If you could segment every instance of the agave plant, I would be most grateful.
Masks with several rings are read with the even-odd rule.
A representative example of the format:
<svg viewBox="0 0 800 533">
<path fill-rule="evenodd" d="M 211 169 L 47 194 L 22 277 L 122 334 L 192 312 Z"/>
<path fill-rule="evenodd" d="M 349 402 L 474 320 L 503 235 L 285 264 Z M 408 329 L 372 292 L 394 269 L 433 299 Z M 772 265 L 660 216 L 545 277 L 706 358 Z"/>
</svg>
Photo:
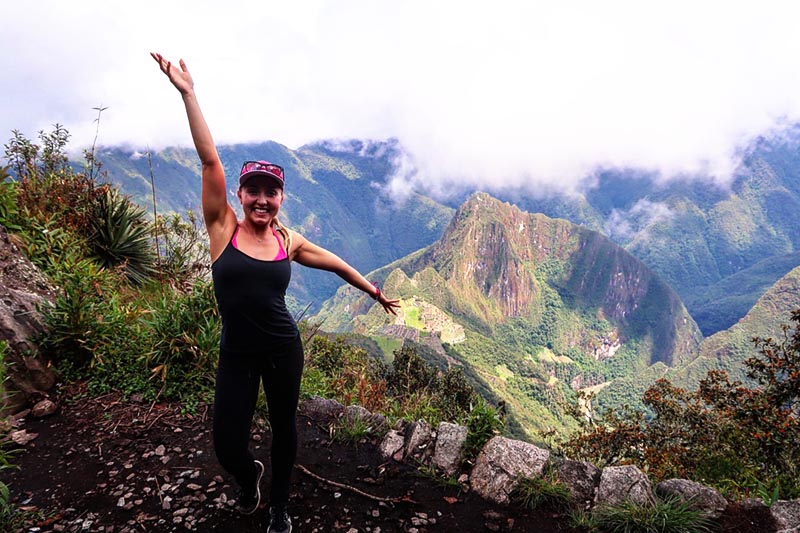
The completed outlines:
<svg viewBox="0 0 800 533">
<path fill-rule="evenodd" d="M 92 208 L 90 245 L 96 258 L 102 267 L 113 268 L 122 268 L 128 279 L 135 284 L 140 284 L 153 275 L 155 271 L 155 257 L 151 234 L 151 228 L 143 209 L 113 188 L 109 187 L 101 194 L 97 195 Z"/>
</svg>

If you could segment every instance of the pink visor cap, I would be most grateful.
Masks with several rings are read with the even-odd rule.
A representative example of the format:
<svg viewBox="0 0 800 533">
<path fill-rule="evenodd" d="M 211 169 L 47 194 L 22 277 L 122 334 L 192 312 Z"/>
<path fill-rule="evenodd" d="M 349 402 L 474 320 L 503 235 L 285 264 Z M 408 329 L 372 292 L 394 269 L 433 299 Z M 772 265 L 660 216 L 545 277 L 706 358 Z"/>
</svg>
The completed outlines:
<svg viewBox="0 0 800 533">
<path fill-rule="evenodd" d="M 240 186 L 244 184 L 250 177 L 262 175 L 270 177 L 277 181 L 280 187 L 284 188 L 284 170 L 281 166 L 261 160 L 262 161 L 246 161 L 242 166 L 239 179 Z"/>
</svg>

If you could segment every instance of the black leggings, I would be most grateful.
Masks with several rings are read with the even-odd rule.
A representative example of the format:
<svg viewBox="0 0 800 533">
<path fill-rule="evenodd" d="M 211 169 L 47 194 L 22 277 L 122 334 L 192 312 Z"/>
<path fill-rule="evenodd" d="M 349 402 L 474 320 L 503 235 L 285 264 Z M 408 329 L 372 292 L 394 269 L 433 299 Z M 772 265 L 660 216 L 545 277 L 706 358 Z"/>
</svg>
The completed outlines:
<svg viewBox="0 0 800 533">
<path fill-rule="evenodd" d="M 302 344 L 299 335 L 296 339 L 256 358 L 248 359 L 222 352 L 219 361 L 215 392 L 213 430 L 215 452 L 222 467 L 234 477 L 240 487 L 252 487 L 257 475 L 253 456 L 248 447 L 252 422 L 257 398 L 259 381 L 263 381 L 267 401 L 272 437 L 271 453 L 272 481 L 270 491 L 270 503 L 274 505 L 288 503 L 291 475 L 297 451 L 296 415 L 304 360 Z"/>
</svg>

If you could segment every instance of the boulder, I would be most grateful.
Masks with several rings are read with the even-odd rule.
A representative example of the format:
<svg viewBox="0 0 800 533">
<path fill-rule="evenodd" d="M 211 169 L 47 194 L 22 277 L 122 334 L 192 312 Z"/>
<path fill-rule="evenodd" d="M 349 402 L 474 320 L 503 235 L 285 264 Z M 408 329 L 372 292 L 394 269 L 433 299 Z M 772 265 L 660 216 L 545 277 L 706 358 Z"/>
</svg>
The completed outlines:
<svg viewBox="0 0 800 533">
<path fill-rule="evenodd" d="M 590 506 L 594 501 L 601 474 L 601 470 L 592 464 L 584 461 L 564 460 L 555 466 L 556 479 L 567 486 L 574 502 Z"/>
<path fill-rule="evenodd" d="M 702 511 L 703 515 L 710 518 L 718 518 L 725 510 L 728 504 L 727 500 L 717 491 L 714 489 L 693 481 L 682 479 L 670 479 L 659 483 L 656 487 L 656 494 L 662 497 L 674 497 L 686 502 L 691 502 L 693 507 L 698 510 Z"/>
<path fill-rule="evenodd" d="M 7 412 L 14 413 L 45 397 L 56 381 L 56 376 L 48 360 L 40 356 L 32 340 L 46 330 L 38 307 L 55 299 L 56 289 L 37 268 L 22 253 L 4 228 L 0 227 L 0 339 L 7 342 L 7 352 L 5 356 L 8 380 L 0 389 L 5 389 L 0 400 Z"/>
<path fill-rule="evenodd" d="M 413 459 L 424 463 L 432 454 L 433 428 L 424 420 L 421 419 L 408 425 L 405 430 L 404 460 Z"/>
<path fill-rule="evenodd" d="M 648 504 L 654 502 L 655 498 L 650 481 L 638 468 L 632 465 L 603 467 L 597 492 L 596 505 L 616 505 L 628 501 L 638 504 Z"/>
<path fill-rule="evenodd" d="M 549 459 L 550 452 L 528 443 L 499 436 L 495 436 L 488 442 L 480 453 L 470 476 L 470 484 L 473 491 L 485 498 L 495 502 L 504 504 L 509 502 L 511 493 L 521 478 L 541 477 L 545 465 Z"/>
<path fill-rule="evenodd" d="M 770 507 L 770 511 L 775 521 L 778 530 L 791 530 L 800 527 L 800 499 L 794 500 L 778 500 Z"/>
<path fill-rule="evenodd" d="M 344 416 L 348 421 L 361 420 L 369 426 L 373 432 L 380 432 L 384 430 L 386 426 L 386 419 L 381 413 L 373 413 L 361 406 L 357 405 L 346 406 L 344 412 Z"/>
<path fill-rule="evenodd" d="M 31 411 L 31 415 L 36 418 L 40 418 L 48 416 L 52 414 L 57 410 L 57 406 L 54 402 L 49 399 L 45 399 L 38 402 L 32 407 Z"/>
<path fill-rule="evenodd" d="M 315 420 L 326 421 L 333 418 L 339 417 L 344 412 L 345 408 L 342 404 L 334 400 L 324 398 L 317 396 L 313 396 L 301 404 L 303 413 Z"/>
<path fill-rule="evenodd" d="M 379 451 L 384 459 L 389 459 L 391 458 L 399 462 L 402 461 L 402 454 L 405 441 L 403 433 L 393 429 L 387 432 L 382 441 L 379 447 Z"/>
<path fill-rule="evenodd" d="M 467 428 L 459 425 L 447 422 L 441 422 L 438 428 L 433 457 L 433 464 L 444 471 L 448 475 L 454 475 L 460 468 L 463 457 L 467 436 Z"/>
</svg>

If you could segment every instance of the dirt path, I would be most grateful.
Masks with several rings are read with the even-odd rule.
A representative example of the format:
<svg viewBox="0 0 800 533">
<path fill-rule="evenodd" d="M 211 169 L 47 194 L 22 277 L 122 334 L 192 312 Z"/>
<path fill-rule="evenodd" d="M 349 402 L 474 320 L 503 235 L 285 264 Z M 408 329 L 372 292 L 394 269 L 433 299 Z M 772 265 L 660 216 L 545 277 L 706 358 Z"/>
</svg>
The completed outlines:
<svg viewBox="0 0 800 533">
<path fill-rule="evenodd" d="M 177 406 L 120 401 L 116 394 L 94 399 L 73 397 L 62 403 L 60 411 L 47 419 L 24 421 L 25 430 L 39 434 L 14 461 L 21 469 L 4 472 L 0 478 L 11 486 L 13 504 L 26 511 L 29 519 L 18 531 L 112 532 L 116 533 L 184 531 L 245 532 L 265 531 L 265 508 L 248 517 L 233 512 L 234 486 L 213 457 L 209 413 L 205 407 L 194 417 L 181 415 Z M 498 507 L 404 465 L 382 462 L 374 442 L 347 445 L 331 441 L 326 423 L 300 415 L 299 424 L 301 444 L 297 462 L 306 470 L 296 469 L 290 509 L 296 532 L 392 532 L 463 531 L 571 532 L 568 518 L 545 512 L 533 514 L 514 508 Z M 725 531 L 770 531 L 769 527 L 748 517 L 728 516 L 722 525 Z M 258 457 L 269 458 L 269 431 L 255 424 L 252 445 Z M 319 478 L 345 486 L 336 486 Z"/>
</svg>

